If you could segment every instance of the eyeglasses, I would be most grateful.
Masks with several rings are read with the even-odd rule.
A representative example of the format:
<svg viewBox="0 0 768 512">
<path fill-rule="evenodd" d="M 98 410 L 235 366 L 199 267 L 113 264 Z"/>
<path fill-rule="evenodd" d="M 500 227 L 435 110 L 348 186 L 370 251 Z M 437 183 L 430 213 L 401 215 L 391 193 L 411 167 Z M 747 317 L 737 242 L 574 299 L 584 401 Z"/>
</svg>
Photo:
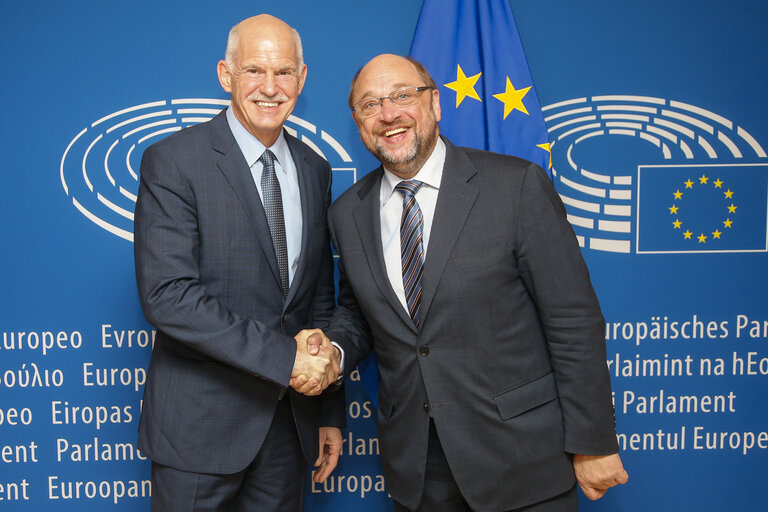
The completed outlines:
<svg viewBox="0 0 768 512">
<path fill-rule="evenodd" d="M 364 98 L 355 104 L 351 109 L 361 118 L 365 118 L 370 117 L 379 113 L 382 107 L 382 103 L 386 98 L 390 99 L 395 106 L 399 108 L 410 106 L 415 103 L 420 92 L 434 88 L 430 86 L 409 86 L 394 91 L 387 96 L 381 97 L 368 97 Z"/>
</svg>

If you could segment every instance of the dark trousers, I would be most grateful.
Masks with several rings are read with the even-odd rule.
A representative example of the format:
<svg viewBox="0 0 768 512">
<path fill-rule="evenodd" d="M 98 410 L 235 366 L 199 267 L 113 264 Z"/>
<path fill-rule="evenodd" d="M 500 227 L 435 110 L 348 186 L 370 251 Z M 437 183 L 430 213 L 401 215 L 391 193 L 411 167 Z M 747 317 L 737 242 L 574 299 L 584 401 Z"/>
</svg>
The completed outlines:
<svg viewBox="0 0 768 512">
<path fill-rule="evenodd" d="M 462 495 L 455 481 L 445 456 L 433 421 L 430 421 L 430 428 L 424 487 L 422 499 L 416 511 L 411 511 L 395 501 L 395 512 L 473 512 Z M 575 512 L 578 506 L 577 501 L 576 485 L 568 491 L 545 501 L 521 508 L 509 511 L 510 512 Z"/>
<path fill-rule="evenodd" d="M 225 475 L 190 473 L 152 463 L 152 491 L 151 512 L 237 512 L 254 511 L 301 512 L 307 463 L 302 453 L 289 401 L 285 399 L 280 401 L 267 436 L 257 456 L 248 467 L 239 473 Z"/>
</svg>

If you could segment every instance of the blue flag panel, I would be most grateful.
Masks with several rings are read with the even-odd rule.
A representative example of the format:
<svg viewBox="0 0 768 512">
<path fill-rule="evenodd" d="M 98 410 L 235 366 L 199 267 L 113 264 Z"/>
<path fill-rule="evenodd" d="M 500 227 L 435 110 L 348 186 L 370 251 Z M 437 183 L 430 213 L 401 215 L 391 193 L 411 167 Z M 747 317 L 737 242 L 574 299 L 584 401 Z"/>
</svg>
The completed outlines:
<svg viewBox="0 0 768 512">
<path fill-rule="evenodd" d="M 766 236 L 766 219 L 768 215 L 768 165 L 679 165 L 675 166 L 649 166 L 640 168 L 639 178 L 637 242 L 638 252 L 670 252 L 674 253 L 767 251 L 768 247 Z"/>
<path fill-rule="evenodd" d="M 461 0 L 453 2 L 444 2 L 440 0 L 424 0 L 411 48 L 410 55 L 423 63 L 435 80 L 442 96 L 441 106 L 442 112 L 441 131 L 456 144 L 518 156 L 539 164 L 546 170 L 551 166 L 547 131 L 513 16 L 508 0 Z"/>
</svg>

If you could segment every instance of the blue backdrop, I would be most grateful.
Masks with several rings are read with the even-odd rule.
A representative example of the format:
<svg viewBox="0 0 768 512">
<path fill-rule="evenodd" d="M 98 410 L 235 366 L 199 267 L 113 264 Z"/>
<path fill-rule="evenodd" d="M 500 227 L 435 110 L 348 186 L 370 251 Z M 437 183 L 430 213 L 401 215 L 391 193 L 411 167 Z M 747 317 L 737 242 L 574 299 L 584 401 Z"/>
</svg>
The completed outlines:
<svg viewBox="0 0 768 512">
<path fill-rule="evenodd" d="M 631 481 L 582 509 L 598 511 L 761 510 L 768 499 L 768 415 L 762 401 L 768 386 L 767 214 L 768 192 L 768 56 L 768 8 L 762 1 L 565 1 L 511 1 L 552 144 L 553 176 L 580 241 L 607 320 L 608 362 L 613 381 L 620 446 Z M 232 23 L 264 11 L 283 18 L 301 32 L 310 75 L 289 127 L 326 156 L 334 168 L 335 196 L 376 165 L 359 140 L 346 106 L 349 80 L 359 66 L 379 52 L 408 53 L 422 2 L 410 0 L 375 2 L 298 0 L 281 2 L 113 2 L 44 0 L 4 6 L 0 28 L 4 118 L 0 131 L 3 193 L 0 230 L 2 279 L 0 369 L 0 506 L 4 510 L 148 510 L 149 463 L 133 448 L 153 330 L 142 318 L 135 290 L 131 235 L 138 163 L 144 147 L 170 132 L 212 117 L 226 99 L 214 73 Z M 377 455 L 371 400 L 355 374 L 348 388 L 348 427 L 341 465 L 327 485 L 307 485 L 307 510 L 391 511 Z M 455 107 L 452 92 L 440 84 L 444 110 Z"/>
</svg>

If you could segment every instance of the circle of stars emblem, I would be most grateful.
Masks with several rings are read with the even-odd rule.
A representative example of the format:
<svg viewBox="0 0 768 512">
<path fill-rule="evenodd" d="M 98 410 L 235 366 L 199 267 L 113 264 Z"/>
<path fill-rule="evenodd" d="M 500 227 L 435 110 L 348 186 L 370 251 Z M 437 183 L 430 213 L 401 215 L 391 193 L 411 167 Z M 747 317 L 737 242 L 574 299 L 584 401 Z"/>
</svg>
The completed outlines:
<svg viewBox="0 0 768 512">
<path fill-rule="evenodd" d="M 722 180 L 718 178 L 712 181 L 705 173 L 698 178 L 694 179 L 689 178 L 673 193 L 674 199 L 672 206 L 668 208 L 670 213 L 675 219 L 672 223 L 674 229 L 680 230 L 684 240 L 697 240 L 699 244 L 706 244 L 708 240 L 721 239 L 725 232 L 733 227 L 732 217 L 736 214 L 738 208 L 733 200 L 734 192 L 727 188 Z M 697 235 L 688 228 L 691 219 L 686 217 L 685 200 L 691 196 L 704 187 L 711 187 L 721 190 L 725 206 L 722 226 L 718 225 L 710 232 L 701 232 Z"/>
</svg>

